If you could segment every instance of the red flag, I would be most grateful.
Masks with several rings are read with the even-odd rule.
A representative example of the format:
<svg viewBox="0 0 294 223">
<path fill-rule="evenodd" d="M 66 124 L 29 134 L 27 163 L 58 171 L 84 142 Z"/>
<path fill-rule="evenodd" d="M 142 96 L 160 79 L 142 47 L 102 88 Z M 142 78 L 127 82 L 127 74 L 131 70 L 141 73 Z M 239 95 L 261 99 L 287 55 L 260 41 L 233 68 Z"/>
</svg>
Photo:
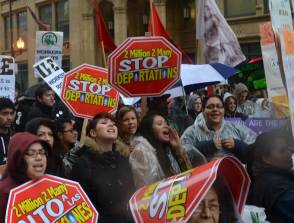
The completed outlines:
<svg viewBox="0 0 294 223">
<path fill-rule="evenodd" d="M 45 31 L 50 31 L 51 29 L 51 28 L 50 24 L 45 23 L 40 20 L 29 6 L 27 6 L 28 10 L 30 11 L 31 15 L 35 21 L 39 26 L 39 28 L 43 29 Z"/>
<path fill-rule="evenodd" d="M 193 62 L 189 56 L 184 52 L 183 51 L 172 39 L 165 29 L 161 21 L 156 8 L 152 1 L 151 6 L 149 22 L 148 30 L 151 34 L 153 36 L 162 36 L 164 37 L 177 47 L 182 53 L 182 63 L 185 64 L 192 64 Z"/>
<path fill-rule="evenodd" d="M 101 46 L 103 44 L 105 51 L 113 51 L 116 47 L 115 43 L 114 43 L 112 38 L 110 34 L 107 29 L 105 22 L 100 12 L 99 6 L 97 2 L 95 10 L 96 12 L 96 26 L 98 42 L 100 42 Z"/>
</svg>

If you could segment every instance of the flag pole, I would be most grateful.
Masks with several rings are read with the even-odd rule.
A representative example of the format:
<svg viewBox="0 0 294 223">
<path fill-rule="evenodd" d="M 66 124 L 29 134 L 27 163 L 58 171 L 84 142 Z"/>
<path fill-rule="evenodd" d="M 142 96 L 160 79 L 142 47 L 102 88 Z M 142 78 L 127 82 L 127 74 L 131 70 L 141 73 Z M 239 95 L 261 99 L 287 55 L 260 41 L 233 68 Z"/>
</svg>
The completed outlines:
<svg viewBox="0 0 294 223">
<path fill-rule="evenodd" d="M 101 43 L 102 53 L 104 66 L 106 69 L 107 67 L 106 55 L 105 50 L 104 43 L 102 40 Z"/>
<path fill-rule="evenodd" d="M 152 27 L 151 25 L 152 31 L 151 36 L 154 36 L 155 30 L 154 26 L 154 22 L 153 7 L 153 0 L 151 0 L 149 1 L 150 5 L 150 13 L 152 25 L 151 23 Z"/>
<path fill-rule="evenodd" d="M 184 101 L 185 106 L 186 114 L 189 115 L 188 110 L 187 102 L 187 98 L 186 95 L 187 97 L 185 90 L 184 91 L 184 86 L 182 86 L 182 90 Z"/>
<path fill-rule="evenodd" d="M 147 112 L 147 98 L 146 96 L 142 96 L 141 99 L 141 117 L 145 116 L 145 115 Z M 150 32 L 146 32 L 145 35 L 146 37 L 150 37 L 151 33 Z"/>
</svg>

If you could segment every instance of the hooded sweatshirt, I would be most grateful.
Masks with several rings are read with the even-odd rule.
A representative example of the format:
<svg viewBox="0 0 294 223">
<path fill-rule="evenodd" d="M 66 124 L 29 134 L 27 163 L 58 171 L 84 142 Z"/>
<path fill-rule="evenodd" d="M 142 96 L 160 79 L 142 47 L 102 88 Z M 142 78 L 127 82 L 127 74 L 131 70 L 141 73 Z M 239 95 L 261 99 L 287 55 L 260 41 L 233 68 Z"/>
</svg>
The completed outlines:
<svg viewBox="0 0 294 223">
<path fill-rule="evenodd" d="M 47 143 L 39 139 L 39 137 L 27 132 L 23 132 L 21 133 L 17 133 L 11 137 L 9 144 L 8 151 L 8 155 L 7 168 L 3 178 L 0 182 L 0 222 L 5 222 L 5 214 L 10 190 L 24 183 L 29 180 L 26 176 L 25 173 L 26 170 L 23 168 L 24 152 L 28 149 L 30 145 L 36 142 L 41 142 L 44 148 L 48 150 L 49 146 Z"/>
<path fill-rule="evenodd" d="M 5 165 L 7 161 L 8 145 L 10 137 L 10 133 L 4 134 L 1 133 L 0 136 L 0 165 Z"/>
</svg>

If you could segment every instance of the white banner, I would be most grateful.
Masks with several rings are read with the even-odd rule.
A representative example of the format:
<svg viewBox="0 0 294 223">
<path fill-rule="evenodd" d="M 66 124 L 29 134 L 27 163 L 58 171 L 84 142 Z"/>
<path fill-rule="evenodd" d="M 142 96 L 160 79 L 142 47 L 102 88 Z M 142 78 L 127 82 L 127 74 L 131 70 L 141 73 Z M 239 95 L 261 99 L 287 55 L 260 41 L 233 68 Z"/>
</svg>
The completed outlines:
<svg viewBox="0 0 294 223">
<path fill-rule="evenodd" d="M 288 94 L 289 106 L 290 110 L 290 114 L 292 130 L 293 134 L 294 134 L 294 31 L 290 31 L 286 30 L 280 34 L 281 46 L 283 64 L 284 72 L 285 72 L 286 82 Z"/>
<path fill-rule="evenodd" d="M 36 63 L 45 58 L 50 57 L 53 59 L 56 64 L 60 67 L 62 67 L 63 43 L 63 32 L 40 31 L 36 31 L 36 44 L 35 59 L 35 63 Z"/>
<path fill-rule="evenodd" d="M 293 24 L 291 11 L 290 4 L 289 0 L 269 0 L 269 8 L 271 17 L 272 25 L 273 29 L 275 33 L 281 33 L 281 31 L 285 29 L 292 30 L 293 30 Z"/>
<path fill-rule="evenodd" d="M 14 103 L 15 99 L 15 61 L 13 57 L 0 55 L 0 97 L 5 97 L 10 98 Z"/>
<path fill-rule="evenodd" d="M 65 73 L 62 68 L 59 67 L 50 56 L 34 64 L 33 66 L 35 69 L 35 73 L 45 81 L 59 97 L 60 97 Z"/>
<path fill-rule="evenodd" d="M 277 118 L 283 118 L 288 116 L 288 101 L 287 97 L 286 90 L 283 84 L 279 67 L 278 62 L 277 51 L 275 45 L 271 22 L 260 23 L 260 29 L 261 43 L 260 41 L 262 51 L 263 63 L 264 67 L 268 93 L 269 99 L 273 104 L 275 110 L 275 114 Z"/>
</svg>

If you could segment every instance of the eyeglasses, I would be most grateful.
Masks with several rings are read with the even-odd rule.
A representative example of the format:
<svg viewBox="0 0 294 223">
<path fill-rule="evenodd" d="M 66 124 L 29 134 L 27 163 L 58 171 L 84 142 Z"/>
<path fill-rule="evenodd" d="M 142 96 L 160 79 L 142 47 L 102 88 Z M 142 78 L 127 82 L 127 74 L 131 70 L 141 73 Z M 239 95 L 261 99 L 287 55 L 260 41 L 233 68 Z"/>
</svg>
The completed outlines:
<svg viewBox="0 0 294 223">
<path fill-rule="evenodd" d="M 41 150 L 37 150 L 39 151 L 33 150 L 29 150 L 24 154 L 30 157 L 36 158 L 38 155 L 45 156 L 47 156 L 47 151 L 43 149 Z"/>
<path fill-rule="evenodd" d="M 70 130 L 64 130 L 63 133 L 69 132 L 72 133 L 73 133 L 77 130 L 73 129 L 68 129 Z"/>
<path fill-rule="evenodd" d="M 220 211 L 220 207 L 218 203 L 214 203 L 208 204 L 200 203 L 198 207 L 196 208 L 195 212 L 196 214 L 200 214 L 204 209 L 205 207 L 205 209 L 207 208 L 212 212 Z"/>
<path fill-rule="evenodd" d="M 212 110 L 213 109 L 222 109 L 225 107 L 221 104 L 210 104 L 208 105 L 204 108 Z"/>
</svg>

